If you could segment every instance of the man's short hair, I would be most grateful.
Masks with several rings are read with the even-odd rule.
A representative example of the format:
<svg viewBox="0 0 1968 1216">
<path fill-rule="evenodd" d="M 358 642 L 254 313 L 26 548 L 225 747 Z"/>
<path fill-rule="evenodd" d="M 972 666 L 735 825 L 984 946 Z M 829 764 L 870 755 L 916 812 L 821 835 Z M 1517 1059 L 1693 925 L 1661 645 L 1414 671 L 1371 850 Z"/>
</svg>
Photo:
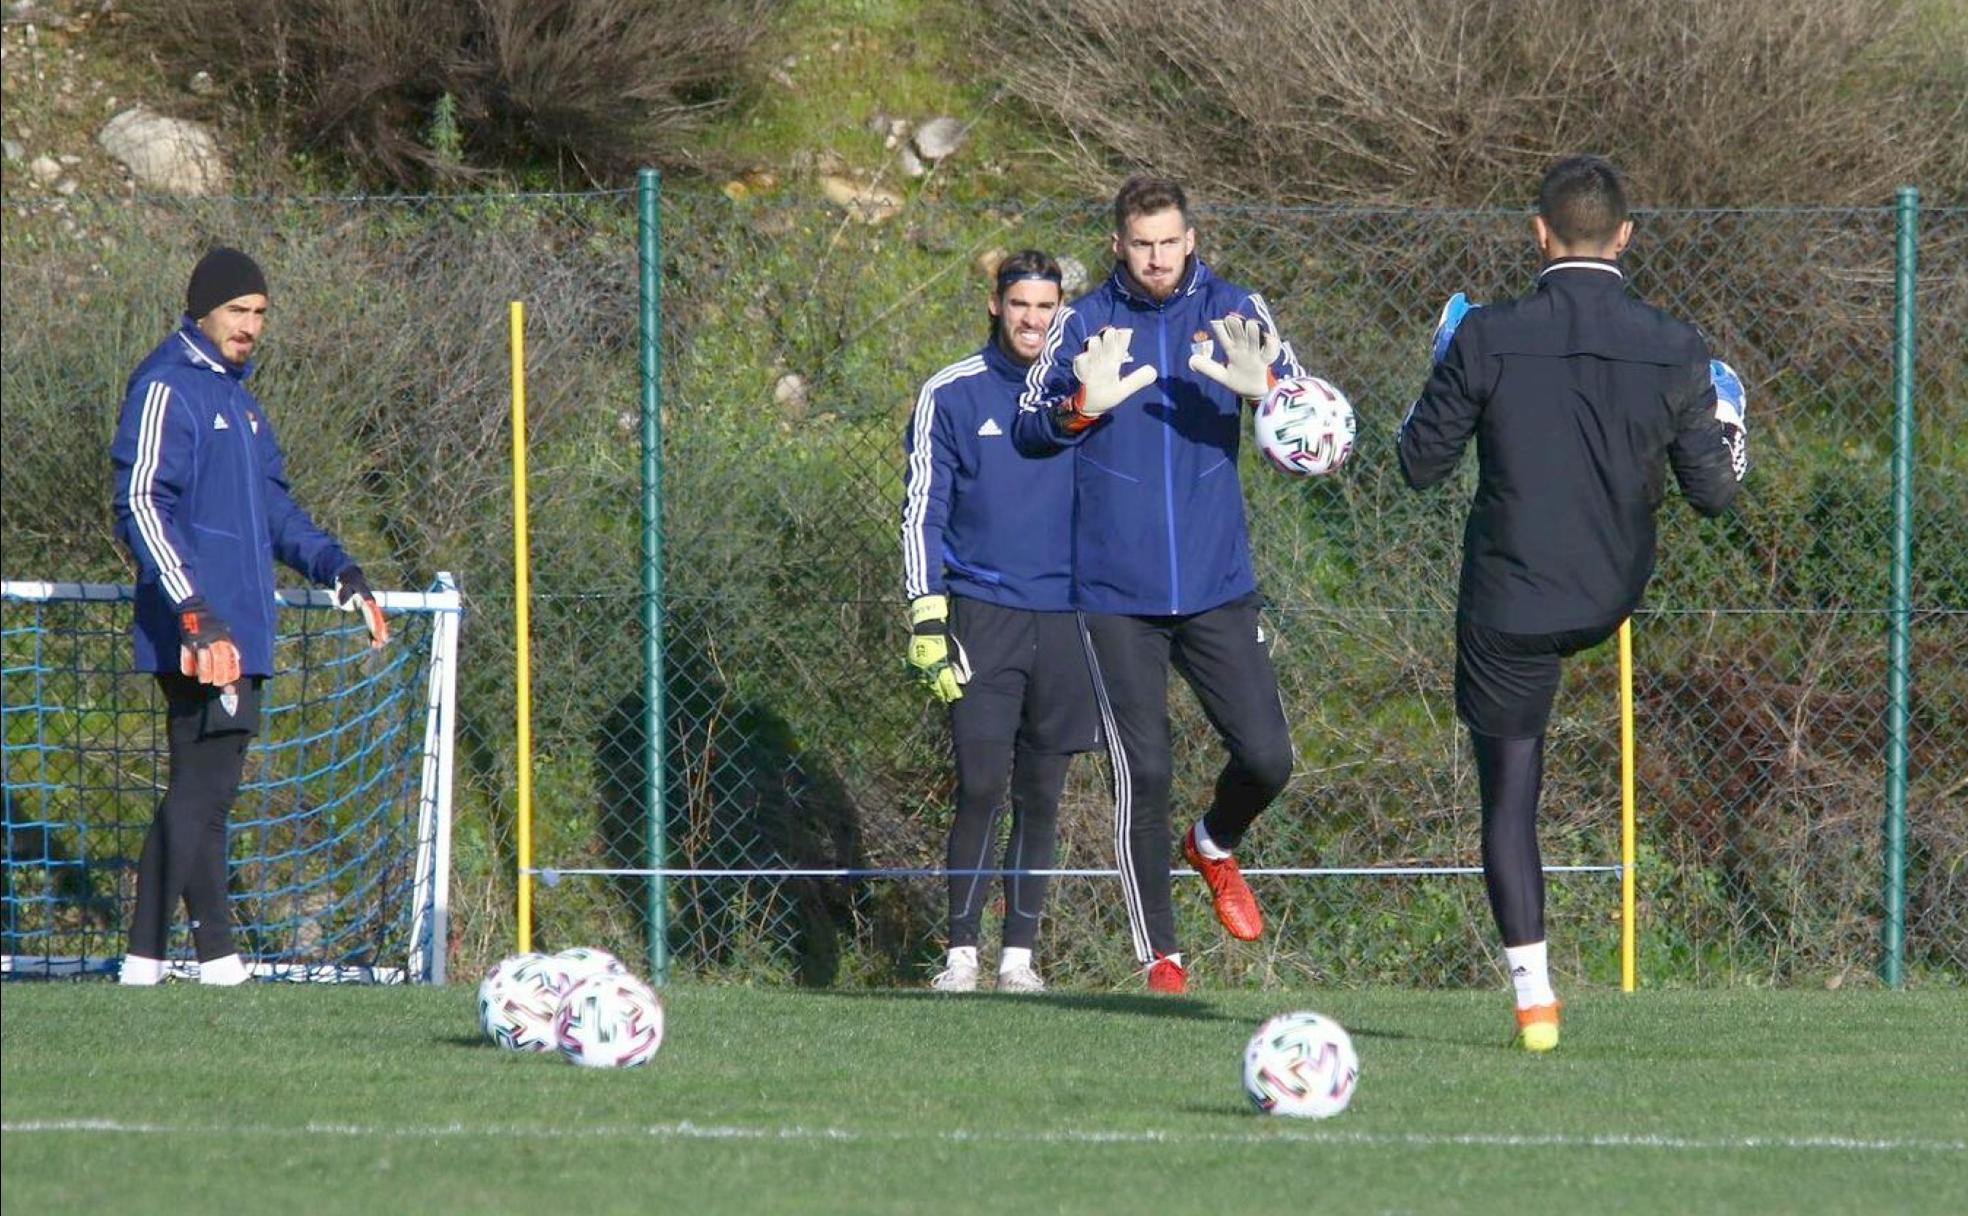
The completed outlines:
<svg viewBox="0 0 1968 1216">
<path fill-rule="evenodd" d="M 1539 190 L 1538 212 L 1555 237 L 1566 245 L 1604 244 L 1613 240 L 1628 214 L 1624 182 L 1618 171 L 1605 158 L 1589 155 L 1575 155 L 1558 160 L 1546 173 Z"/>
<path fill-rule="evenodd" d="M 1113 204 L 1114 232 L 1124 234 L 1129 220 L 1175 208 L 1181 212 L 1185 226 L 1191 225 L 1186 195 L 1182 187 L 1172 180 L 1145 175 L 1130 177 L 1120 188 Z"/>
</svg>

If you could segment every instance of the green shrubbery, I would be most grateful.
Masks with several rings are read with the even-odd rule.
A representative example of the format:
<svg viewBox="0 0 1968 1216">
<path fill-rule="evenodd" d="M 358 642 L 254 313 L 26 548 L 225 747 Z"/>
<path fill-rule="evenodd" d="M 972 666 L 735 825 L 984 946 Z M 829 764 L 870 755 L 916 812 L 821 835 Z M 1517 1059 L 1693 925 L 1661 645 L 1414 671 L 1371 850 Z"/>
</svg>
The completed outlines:
<svg viewBox="0 0 1968 1216">
<path fill-rule="evenodd" d="M 1521 206 L 1545 165 L 1558 154 L 1596 150 L 1622 164 L 1649 205 L 1736 206 L 1831 202 L 1882 203 L 1896 185 L 1917 181 L 1939 199 L 1968 199 L 1968 31 L 1954 7 L 1911 0 L 1662 0 L 1615 9 L 1565 0 L 1354 0 L 1210 0 L 1145 8 L 1128 0 L 1085 0 L 1039 7 L 998 0 L 980 6 L 983 54 L 1086 177 L 1104 183 L 1137 168 L 1173 174 L 1212 194 L 1266 201 Z"/>
<path fill-rule="evenodd" d="M 496 170 L 571 183 L 620 183 L 638 166 L 691 164 L 697 157 L 703 129 L 752 72 L 748 57 L 776 0 L 341 0 L 321 3 L 304 0 L 164 0 L 136 8 L 145 43 L 187 72 L 206 69 L 264 114 L 298 149 L 330 154 L 370 185 L 405 187 L 467 183 Z"/>
</svg>

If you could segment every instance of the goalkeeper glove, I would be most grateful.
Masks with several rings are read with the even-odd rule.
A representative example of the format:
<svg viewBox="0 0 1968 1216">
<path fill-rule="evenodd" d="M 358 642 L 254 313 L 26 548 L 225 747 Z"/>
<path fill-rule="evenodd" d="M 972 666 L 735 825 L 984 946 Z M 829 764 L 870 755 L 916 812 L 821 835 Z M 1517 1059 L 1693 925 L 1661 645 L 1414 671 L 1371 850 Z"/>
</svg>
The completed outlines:
<svg viewBox="0 0 1968 1216">
<path fill-rule="evenodd" d="M 1712 358 L 1709 365 L 1710 375 L 1717 399 L 1715 418 L 1721 423 L 1735 478 L 1739 483 L 1745 477 L 1747 466 L 1746 433 L 1746 394 L 1738 374 L 1724 361 Z"/>
<path fill-rule="evenodd" d="M 360 612 L 370 637 L 372 649 L 379 649 L 388 641 L 389 633 L 387 622 L 371 588 L 359 566 L 350 563 L 336 576 L 331 596 L 340 610 Z"/>
<path fill-rule="evenodd" d="M 1482 305 L 1468 300 L 1463 292 L 1455 292 L 1442 308 L 1431 342 L 1431 361 L 1438 364 L 1446 354 L 1458 327 L 1468 313 Z"/>
<path fill-rule="evenodd" d="M 960 664 L 951 662 L 948 629 L 948 598 L 942 595 L 925 595 L 912 600 L 909 609 L 911 635 L 906 655 L 906 664 L 940 702 L 948 704 L 962 697 L 967 673 Z"/>
<path fill-rule="evenodd" d="M 1069 435 L 1087 429 L 1131 395 L 1154 382 L 1158 374 L 1154 365 L 1144 364 L 1123 378 L 1120 372 L 1121 366 L 1130 361 L 1131 329 L 1106 327 L 1089 338 L 1082 352 L 1073 361 L 1073 370 L 1082 385 L 1074 396 L 1056 408 L 1055 421 Z"/>
<path fill-rule="evenodd" d="M 1258 321 L 1232 313 L 1227 318 L 1210 321 L 1210 327 L 1224 354 L 1225 362 L 1219 365 L 1207 350 L 1193 354 L 1189 362 L 1191 369 L 1227 388 L 1242 398 L 1253 401 L 1262 398 L 1276 380 L 1270 367 L 1279 355 L 1281 344 L 1277 334 Z"/>
<path fill-rule="evenodd" d="M 183 675 L 195 677 L 199 683 L 224 687 L 237 682 L 241 675 L 240 655 L 225 623 L 212 613 L 201 598 L 194 597 L 178 607 L 178 620 L 181 638 L 180 669 Z"/>
</svg>

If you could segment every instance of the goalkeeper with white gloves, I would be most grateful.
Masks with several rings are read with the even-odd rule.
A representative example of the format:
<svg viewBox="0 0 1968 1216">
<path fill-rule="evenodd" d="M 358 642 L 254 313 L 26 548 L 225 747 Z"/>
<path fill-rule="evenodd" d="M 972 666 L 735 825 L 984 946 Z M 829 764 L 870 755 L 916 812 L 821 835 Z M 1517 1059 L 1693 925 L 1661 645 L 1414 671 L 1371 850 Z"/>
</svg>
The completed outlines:
<svg viewBox="0 0 1968 1216">
<path fill-rule="evenodd" d="M 1516 992 L 1518 1044 L 1535 1052 L 1558 1044 L 1559 1004 L 1549 977 L 1544 920 L 1544 886 L 1536 827 L 1545 734 L 1565 657 L 1604 642 L 1638 606 L 1654 568 L 1656 523 L 1670 467 L 1688 504 L 1704 515 L 1718 515 L 1734 501 L 1747 466 L 1743 388 L 1732 370 L 1711 358 L 1701 332 L 1632 295 L 1618 261 L 1632 234 L 1623 181 L 1604 159 L 1580 156 L 1560 160 L 1545 174 L 1532 227 L 1545 262 L 1533 292 L 1515 300 L 1472 309 L 1458 292 L 1441 314 L 1431 377 L 1397 433 L 1398 461 L 1413 488 L 1429 488 L 1450 476 L 1473 436 L 1480 474 L 1467 521 L 1457 609 L 1455 691 L 1458 714 L 1471 733 L 1482 805 L 1482 854 L 1488 894 Z"/>
<path fill-rule="evenodd" d="M 1100 745 L 1099 724 L 1072 599 L 1070 532 L 1074 492 L 1069 462 L 1025 457 L 1012 447 L 1011 432 L 1019 394 L 1061 300 L 1061 271 L 1054 258 L 1028 249 L 1008 256 L 997 266 L 988 303 L 990 334 L 982 348 L 932 375 L 921 387 L 903 443 L 907 459 L 901 536 L 910 627 L 906 664 L 948 710 L 956 764 L 956 806 L 946 852 L 949 939 L 946 966 L 931 983 L 938 991 L 973 992 L 979 983 L 978 939 L 997 825 L 1008 791 L 1013 825 L 1002 859 L 1005 913 L 995 988 L 1005 993 L 1043 991 L 1033 952 L 1047 877 L 1054 860 L 1058 807 L 1071 755 Z"/>
<path fill-rule="evenodd" d="M 1115 775 L 1115 843 L 1133 945 L 1150 992 L 1185 992 L 1188 974 L 1176 936 L 1170 884 L 1172 772 L 1168 687 L 1171 666 L 1187 679 L 1228 752 L 1210 803 L 1183 835 L 1183 853 L 1209 885 L 1217 918 L 1232 936 L 1248 941 L 1262 935 L 1262 914 L 1233 854 L 1254 820 L 1283 792 L 1293 766 L 1292 741 L 1276 685 L 1249 548 L 1237 459 L 1247 408 L 1281 378 L 1303 374 L 1260 294 L 1216 276 L 1200 256 L 1184 190 L 1172 181 L 1141 176 L 1122 185 L 1113 204 L 1113 271 L 1103 284 L 1060 311 L 1020 402 L 1016 434 L 1022 449 L 1038 455 L 1071 450 L 1077 500 L 1070 527 L 1075 559 L 1075 601 L 1083 614 Z"/>
<path fill-rule="evenodd" d="M 246 386 L 264 329 L 269 299 L 259 265 L 239 250 L 217 248 L 204 255 L 191 274 L 181 323 L 131 373 L 111 448 L 116 532 L 138 565 L 133 634 L 135 669 L 156 674 L 167 705 L 169 778 L 138 862 L 135 907 L 120 982 L 144 987 L 162 980 L 171 922 L 181 899 L 187 909 L 201 984 L 234 985 L 249 977 L 230 930 L 227 827 L 251 737 L 258 732 L 262 686 L 274 671 L 275 559 L 334 591 L 336 605 L 360 613 L 374 647 L 386 643 L 389 626 L 361 570 L 291 497 L 282 454 L 265 409 Z"/>
</svg>

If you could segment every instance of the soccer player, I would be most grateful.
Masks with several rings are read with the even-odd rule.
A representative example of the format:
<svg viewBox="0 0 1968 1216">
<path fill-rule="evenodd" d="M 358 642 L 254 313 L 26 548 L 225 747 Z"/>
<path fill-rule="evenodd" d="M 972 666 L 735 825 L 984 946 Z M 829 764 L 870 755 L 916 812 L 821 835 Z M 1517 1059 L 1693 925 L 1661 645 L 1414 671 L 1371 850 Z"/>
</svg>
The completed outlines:
<svg viewBox="0 0 1968 1216">
<path fill-rule="evenodd" d="M 1482 853 L 1488 894 L 1516 992 L 1518 1043 L 1532 1051 L 1550 1050 L 1558 1042 L 1559 1008 L 1547 968 L 1543 881 L 1536 827 L 1545 731 L 1560 677 L 1561 659 L 1605 641 L 1637 607 L 1654 567 L 1656 515 L 1664 499 L 1664 469 L 1671 466 L 1685 499 L 1704 515 L 1720 514 L 1735 498 L 1746 464 L 1741 398 L 1719 402 L 1703 335 L 1631 294 L 1618 260 L 1632 236 L 1624 184 L 1612 164 L 1580 155 L 1554 163 L 1543 179 L 1531 231 L 1545 260 L 1534 290 L 1522 298 L 1469 310 L 1445 309 L 1446 345 L 1397 436 L 1398 459 L 1410 486 L 1424 489 L 1449 477 L 1473 435 L 1480 477 L 1467 519 L 1457 608 L 1455 697 L 1475 753 L 1482 809 Z"/>
<path fill-rule="evenodd" d="M 968 992 L 978 987 L 978 934 L 991 847 L 1009 784 L 1013 828 L 1003 856 L 1005 913 L 996 987 L 1005 993 L 1044 991 L 1032 956 L 1047 878 L 1025 872 L 1053 865 L 1058 806 L 1071 754 L 1099 746 L 1098 719 L 1072 601 L 1070 537 L 1060 523 L 1073 513 L 1071 470 L 1064 461 L 1026 458 L 1013 448 L 1010 434 L 1022 384 L 1061 300 L 1061 268 L 1048 254 L 1028 249 L 999 263 L 988 302 L 990 333 L 982 348 L 931 376 L 922 387 L 904 439 L 907 462 L 901 535 L 911 628 L 906 662 L 948 710 L 956 760 L 957 802 L 947 847 L 948 965 L 931 983 L 939 991 Z"/>
<path fill-rule="evenodd" d="M 248 743 L 258 728 L 263 683 L 272 674 L 275 604 L 272 561 L 276 558 L 333 591 L 339 606 L 360 611 L 375 647 L 387 641 L 388 626 L 361 570 L 293 499 L 269 417 L 246 386 L 269 310 L 266 282 L 257 264 L 241 251 L 215 247 L 192 270 L 181 324 L 137 366 L 129 381 L 112 445 L 116 531 L 138 565 L 133 635 L 136 669 L 155 673 L 167 702 L 168 784 L 147 835 L 138 866 L 135 908 L 120 979 L 126 985 L 154 985 L 163 978 L 170 923 L 181 898 L 187 907 L 201 984 L 236 985 L 248 978 L 229 926 L 227 820 L 239 786 Z"/>
<path fill-rule="evenodd" d="M 1247 406 L 1279 379 L 1303 371 L 1257 292 L 1216 277 L 1199 256 L 1185 192 L 1174 181 L 1138 176 L 1122 185 L 1113 204 L 1113 270 L 1101 285 L 1060 311 L 1031 370 L 1015 427 L 1021 449 L 1040 455 L 1073 449 L 1075 586 L 1115 777 L 1115 844 L 1134 949 L 1153 992 L 1183 992 L 1188 979 L 1175 933 L 1170 887 L 1172 765 L 1166 686 L 1171 665 L 1188 681 L 1229 752 L 1209 808 L 1183 836 L 1184 854 L 1208 882 L 1219 920 L 1234 937 L 1251 940 L 1262 934 L 1262 914 L 1232 855 L 1252 823 L 1285 787 L 1294 760 L 1261 618 L 1236 460 Z"/>
</svg>

